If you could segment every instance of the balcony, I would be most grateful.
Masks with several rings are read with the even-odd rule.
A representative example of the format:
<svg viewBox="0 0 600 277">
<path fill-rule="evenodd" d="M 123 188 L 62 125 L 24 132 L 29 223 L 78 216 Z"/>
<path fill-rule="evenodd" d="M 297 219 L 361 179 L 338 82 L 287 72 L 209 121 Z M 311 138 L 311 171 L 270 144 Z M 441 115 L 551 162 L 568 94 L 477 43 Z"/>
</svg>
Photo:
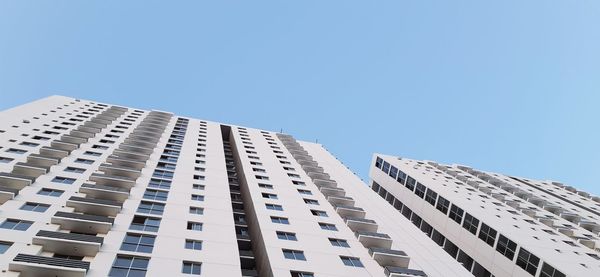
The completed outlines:
<svg viewBox="0 0 600 277">
<path fill-rule="evenodd" d="M 87 121 L 89 122 L 84 123 L 83 126 L 95 128 L 99 129 L 103 129 L 107 127 L 109 125 L 105 124 L 99 123 L 91 121 Z"/>
<path fill-rule="evenodd" d="M 386 276 L 391 277 L 427 277 L 427 275 L 422 271 L 397 267 L 385 267 L 385 272 Z"/>
<path fill-rule="evenodd" d="M 74 213 L 64 212 L 58 211 L 51 219 L 51 223 L 60 225 L 62 229 L 85 233 L 101 233 L 105 234 L 110 230 L 115 219 L 104 216 L 90 215 Z"/>
<path fill-rule="evenodd" d="M 38 154 L 32 154 L 27 157 L 27 164 L 29 164 L 35 166 L 39 166 L 48 169 L 52 166 L 58 164 L 60 161 L 60 159 L 45 157 Z"/>
<path fill-rule="evenodd" d="M 84 193 L 88 196 L 94 198 L 111 200 L 120 202 L 121 203 L 125 201 L 129 196 L 129 191 L 128 189 L 116 187 L 99 185 L 85 184 L 85 183 L 80 187 L 79 192 Z"/>
<path fill-rule="evenodd" d="M 77 130 L 80 131 L 89 133 L 96 134 L 102 131 L 102 129 L 98 128 L 91 127 L 81 125 L 83 126 L 78 127 Z"/>
<path fill-rule="evenodd" d="M 65 255 L 80 256 L 94 256 L 98 253 L 103 242 L 103 238 L 91 235 L 87 235 L 74 233 L 69 233 L 59 232 L 40 230 L 32 239 L 33 244 L 41 245 L 44 251 L 48 252 L 52 252 Z"/>
<path fill-rule="evenodd" d="M 124 177 L 109 175 L 95 173 L 91 175 L 89 179 L 94 182 L 98 185 L 104 185 L 120 187 L 129 189 L 133 187 L 136 183 L 135 179 Z"/>
<path fill-rule="evenodd" d="M 289 149 L 289 151 L 293 156 L 300 155 L 308 155 L 308 152 L 303 149 Z"/>
<path fill-rule="evenodd" d="M 133 178 L 137 179 L 141 174 L 141 170 L 133 169 L 129 167 L 114 165 L 105 163 L 100 165 L 99 170 L 103 172 L 108 175 L 119 176 L 125 177 L 128 178 Z"/>
<path fill-rule="evenodd" d="M 47 173 L 48 169 L 38 166 L 31 165 L 26 163 L 19 162 L 14 165 L 12 173 L 24 176 L 27 176 L 35 179 L 36 178 L 42 175 Z"/>
<path fill-rule="evenodd" d="M 0 205 L 3 204 L 9 200 L 15 199 L 14 198 L 17 194 L 18 196 L 19 190 L 17 189 L 11 188 L 0 186 Z"/>
<path fill-rule="evenodd" d="M 49 147 L 41 147 L 39 151 L 39 155 L 45 157 L 60 159 L 61 159 L 68 156 L 70 152 L 62 150 Z"/>
<path fill-rule="evenodd" d="M 124 158 L 116 155 L 111 155 L 107 158 L 107 162 L 113 165 L 117 166 L 128 167 L 134 169 L 139 170 L 143 169 L 146 165 L 145 162 Z"/>
<path fill-rule="evenodd" d="M 381 248 L 369 248 L 369 252 L 372 258 L 379 263 L 383 267 L 391 266 L 396 267 L 407 268 L 411 259 L 403 251 Z"/>
<path fill-rule="evenodd" d="M 67 135 L 63 135 L 60 140 L 69 143 L 71 143 L 79 145 L 87 142 L 89 140 L 86 138 L 75 137 L 73 136 Z"/>
<path fill-rule="evenodd" d="M 77 130 L 76 130 L 72 130 L 69 134 L 72 136 L 77 137 L 89 139 L 89 138 L 93 138 L 95 135 L 96 134 Z"/>
<path fill-rule="evenodd" d="M 73 196 L 68 199 L 66 206 L 74 208 L 76 212 L 80 212 L 88 214 L 98 215 L 105 216 L 116 216 L 121 209 L 121 203 L 114 201 L 110 200 L 89 198 Z"/>
<path fill-rule="evenodd" d="M 341 197 L 345 196 L 345 192 L 344 189 L 340 188 L 321 187 L 319 190 L 326 196 L 334 196 Z"/>
<path fill-rule="evenodd" d="M 342 217 L 360 218 L 364 218 L 366 214 L 366 213 L 362 208 L 350 206 L 344 206 L 340 205 L 338 206 L 334 206 L 337 213 Z"/>
<path fill-rule="evenodd" d="M 124 143 L 119 146 L 120 151 L 121 150 L 144 154 L 148 155 L 152 153 L 154 151 L 154 147 L 150 147 L 150 148 L 143 147 L 127 144 Z"/>
<path fill-rule="evenodd" d="M 117 155 L 124 158 L 139 161 L 144 162 L 148 160 L 149 159 L 149 155 L 138 153 L 137 153 L 118 149 L 113 152 L 114 155 Z"/>
<path fill-rule="evenodd" d="M 323 168 L 319 166 L 307 165 L 303 165 L 302 168 L 305 172 L 310 173 L 324 173 L 324 169 Z"/>
<path fill-rule="evenodd" d="M 137 129 L 132 133 L 139 136 L 144 136 L 158 138 L 162 135 L 162 132 L 153 132 L 137 130 Z"/>
<path fill-rule="evenodd" d="M 376 232 L 378 228 L 378 227 L 377 223 L 373 220 L 360 218 L 348 218 L 348 217 L 344 219 L 347 225 L 352 231 L 357 232 Z"/>
<path fill-rule="evenodd" d="M 18 254 L 9 265 L 9 270 L 12 271 L 20 272 L 19 277 L 51 276 L 72 277 L 84 277 L 89 269 L 90 263 L 83 261 L 68 259 L 42 256 L 23 254 Z"/>
<path fill-rule="evenodd" d="M 57 149 L 69 152 L 69 153 L 73 151 L 74 150 L 79 148 L 79 145 L 77 144 L 66 142 L 56 140 L 51 142 L 51 148 Z"/>
<path fill-rule="evenodd" d="M 355 202 L 353 198 L 345 196 L 328 196 L 327 199 L 331 204 L 338 206 L 354 206 Z"/>
<path fill-rule="evenodd" d="M 317 162 L 310 160 L 302 160 L 298 161 L 299 164 L 304 167 L 304 166 L 308 166 L 317 167 L 319 166 Z"/>
<path fill-rule="evenodd" d="M 127 137 L 126 142 L 129 143 L 136 144 L 140 142 L 148 143 L 152 143 L 154 146 L 160 139 L 160 137 L 151 137 L 139 135 L 132 133 L 131 135 Z"/>
<path fill-rule="evenodd" d="M 0 186 L 19 190 L 31 184 L 35 181 L 35 178 L 33 178 L 26 176 L 16 174 L 12 173 L 0 173 Z"/>
<path fill-rule="evenodd" d="M 331 188 L 335 188 L 337 187 L 337 183 L 336 182 L 332 180 L 318 179 L 313 179 L 313 183 L 319 187 L 321 188 L 324 187 Z"/>
<path fill-rule="evenodd" d="M 367 248 L 382 248 L 389 249 L 392 244 L 392 239 L 386 234 L 379 233 L 373 232 L 368 232 L 360 231 L 355 233 L 356 236 L 361 243 Z"/>
<path fill-rule="evenodd" d="M 142 140 L 134 139 L 127 138 L 124 142 L 125 143 L 135 146 L 143 147 L 148 148 L 152 148 L 152 149 L 156 147 L 156 141 L 154 142 Z"/>
<path fill-rule="evenodd" d="M 112 122 L 112 120 L 108 120 L 96 117 L 97 118 L 95 118 L 89 121 L 91 122 L 101 124 L 103 124 L 107 126 L 111 124 Z"/>
</svg>

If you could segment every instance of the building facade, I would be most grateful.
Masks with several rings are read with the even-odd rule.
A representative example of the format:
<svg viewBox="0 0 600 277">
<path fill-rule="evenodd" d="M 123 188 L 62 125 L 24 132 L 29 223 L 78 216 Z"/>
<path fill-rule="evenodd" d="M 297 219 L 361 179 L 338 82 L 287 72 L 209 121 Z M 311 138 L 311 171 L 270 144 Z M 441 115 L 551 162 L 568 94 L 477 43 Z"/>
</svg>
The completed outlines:
<svg viewBox="0 0 600 277">
<path fill-rule="evenodd" d="M 540 181 L 477 170 L 469 167 L 457 165 L 444 165 L 429 161 L 421 161 L 375 154 L 370 171 L 371 189 L 396 210 L 395 217 L 408 219 L 450 257 L 458 262 L 475 276 L 561 277 L 600 276 L 600 236 L 600 198 L 561 183 L 549 181 Z"/>
<path fill-rule="evenodd" d="M 469 272 L 405 218 L 396 216 L 396 210 L 372 191 L 355 175 L 320 145 L 296 140 L 289 135 L 178 116 L 169 112 L 143 110 L 59 96 L 54 96 L 0 112 L 0 269 L 3 276 L 267 276 L 319 277 L 352 276 L 470 276 Z"/>
</svg>

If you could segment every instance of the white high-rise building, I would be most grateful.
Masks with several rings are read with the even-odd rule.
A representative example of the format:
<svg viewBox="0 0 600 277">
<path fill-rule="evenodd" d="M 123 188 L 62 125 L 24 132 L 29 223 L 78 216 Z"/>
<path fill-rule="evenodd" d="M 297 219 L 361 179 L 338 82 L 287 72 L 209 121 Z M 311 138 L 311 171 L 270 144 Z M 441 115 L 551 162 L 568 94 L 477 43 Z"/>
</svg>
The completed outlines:
<svg viewBox="0 0 600 277">
<path fill-rule="evenodd" d="M 375 154 L 370 172 L 372 189 L 397 210 L 395 217 L 408 219 L 450 256 L 478 277 L 494 276 L 499 277 L 515 276 L 522 277 L 587 277 L 600 276 L 600 198 L 561 183 L 549 181 L 540 181 L 477 170 L 469 167 L 457 165 L 444 165 L 429 161 L 421 161 Z"/>
<path fill-rule="evenodd" d="M 183 117 L 167 112 L 142 110 L 58 96 L 54 96 L 0 112 L 0 268 L 2 276 L 212 276 L 285 276 L 302 277 L 392 276 L 470 276 L 469 272 L 405 218 L 396 216 L 397 212 L 320 145 L 296 140 L 288 135 Z M 577 272 L 592 272 L 592 262 L 580 261 L 590 267 Z M 555 260 L 548 260 L 553 265 L 563 265 Z"/>
</svg>

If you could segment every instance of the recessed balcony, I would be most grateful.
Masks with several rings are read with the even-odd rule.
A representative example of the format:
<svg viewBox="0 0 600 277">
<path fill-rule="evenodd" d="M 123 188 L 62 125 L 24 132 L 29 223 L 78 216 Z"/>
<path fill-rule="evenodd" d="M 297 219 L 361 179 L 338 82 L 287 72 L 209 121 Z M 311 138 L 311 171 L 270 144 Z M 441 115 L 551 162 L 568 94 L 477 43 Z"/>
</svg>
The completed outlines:
<svg viewBox="0 0 600 277">
<path fill-rule="evenodd" d="M 346 224 L 352 231 L 357 232 L 375 232 L 378 230 L 378 226 L 376 222 L 373 220 L 361 218 L 357 218 L 348 217 L 344 218 Z"/>
<path fill-rule="evenodd" d="M 366 213 L 362 208 L 350 206 L 344 206 L 340 205 L 338 206 L 334 206 L 336 211 L 341 217 L 360 218 L 364 218 L 366 214 Z"/>
<path fill-rule="evenodd" d="M 354 206 L 355 202 L 353 198 L 345 196 L 328 196 L 327 199 L 331 204 L 338 206 Z"/>
<path fill-rule="evenodd" d="M 136 179 L 137 178 L 141 175 L 141 170 L 133 169 L 129 167 L 125 166 L 121 166 L 109 164 L 100 164 L 99 171 L 103 172 L 108 175 L 119 176 Z"/>
<path fill-rule="evenodd" d="M 128 167 L 134 169 L 139 170 L 143 169 L 146 165 L 146 164 L 147 163 L 136 160 L 125 158 L 115 155 L 111 155 L 107 158 L 107 162 L 113 165 L 117 166 Z"/>
<path fill-rule="evenodd" d="M 29 164 L 35 166 L 39 166 L 48 169 L 52 166 L 58 164 L 60 161 L 60 159 L 54 158 L 45 157 L 38 154 L 32 154 L 27 157 L 27 164 Z"/>
<path fill-rule="evenodd" d="M 12 188 L 0 186 L 0 205 L 3 204 L 9 200 L 15 199 L 14 198 L 17 194 L 18 196 L 19 191 L 20 190 Z"/>
<path fill-rule="evenodd" d="M 341 197 L 345 196 L 345 190 L 341 188 L 322 187 L 319 190 L 326 196 L 334 196 Z"/>
<path fill-rule="evenodd" d="M 393 250 L 384 248 L 369 248 L 369 252 L 372 258 L 379 263 L 383 267 L 391 266 L 396 267 L 407 268 L 409 264 L 410 259 L 405 252 L 397 250 Z"/>
<path fill-rule="evenodd" d="M 14 165 L 12 173 L 16 174 L 30 177 L 35 179 L 36 178 L 42 175 L 47 173 L 48 171 L 46 168 L 25 163 L 19 162 Z"/>
<path fill-rule="evenodd" d="M 54 148 L 48 147 L 41 147 L 39 151 L 39 155 L 45 157 L 60 159 L 61 159 L 68 156 L 70 152 Z"/>
<path fill-rule="evenodd" d="M 373 232 L 368 232 L 360 231 L 355 233 L 356 236 L 361 243 L 367 248 L 383 248 L 387 249 L 391 248 L 392 243 L 392 239 L 386 234 Z"/>
<path fill-rule="evenodd" d="M 62 229 L 85 233 L 102 233 L 104 234 L 111 230 L 114 220 L 115 219 L 104 216 L 82 214 L 65 212 L 58 211 L 51 219 L 51 223 L 60 225 Z"/>
<path fill-rule="evenodd" d="M 313 179 L 313 183 L 319 187 L 321 188 L 324 187 L 331 188 L 335 188 L 337 187 L 337 183 L 336 182 L 332 180 L 318 179 Z"/>
<path fill-rule="evenodd" d="M 88 214 L 106 216 L 116 216 L 121 209 L 121 203 L 115 201 L 102 199 L 98 199 L 82 197 L 73 196 L 66 202 L 66 206 L 74 208 L 75 212 L 80 212 Z"/>
<path fill-rule="evenodd" d="M 32 244 L 41 245 L 44 251 L 48 252 L 52 252 L 65 255 L 80 256 L 94 256 L 98 253 L 103 242 L 103 238 L 97 236 L 80 234 L 40 230 L 32 239 Z"/>
<path fill-rule="evenodd" d="M 12 173 L 0 173 L 0 186 L 11 188 L 19 190 L 31 184 L 35 181 L 35 178 L 34 178 L 27 176 L 20 175 Z"/>
<path fill-rule="evenodd" d="M 79 148 L 79 146 L 78 144 L 61 141 L 52 141 L 51 143 L 51 147 L 57 149 L 69 152 L 69 153 L 73 151 L 74 150 Z"/>
<path fill-rule="evenodd" d="M 385 267 L 384 271 L 387 277 L 427 277 L 427 276 L 423 271 L 410 269 L 399 267 Z"/>
<path fill-rule="evenodd" d="M 42 256 L 23 254 L 18 254 L 9 264 L 9 270 L 12 271 L 20 272 L 19 276 L 22 277 L 57 276 L 64 277 L 84 277 L 89 269 L 90 263 L 83 261 L 68 259 Z"/>
<path fill-rule="evenodd" d="M 82 184 L 78 192 L 84 193 L 88 196 L 99 199 L 104 199 L 116 201 L 123 203 L 129 196 L 129 190 L 124 188 L 114 187 L 110 186 L 87 184 Z"/>
<path fill-rule="evenodd" d="M 132 187 L 136 184 L 136 179 L 129 178 L 125 177 L 109 175 L 95 173 L 91 175 L 89 179 L 94 182 L 98 185 L 114 186 L 119 187 L 130 189 Z"/>
</svg>

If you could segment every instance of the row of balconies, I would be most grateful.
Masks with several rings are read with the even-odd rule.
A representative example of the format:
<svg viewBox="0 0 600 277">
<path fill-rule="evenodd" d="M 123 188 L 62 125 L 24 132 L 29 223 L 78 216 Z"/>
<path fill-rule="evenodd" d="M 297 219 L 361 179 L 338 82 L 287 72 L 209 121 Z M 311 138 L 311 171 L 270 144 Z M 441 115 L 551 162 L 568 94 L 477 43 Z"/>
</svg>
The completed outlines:
<svg viewBox="0 0 600 277">
<path fill-rule="evenodd" d="M 366 219 L 366 213 L 362 208 L 354 206 L 355 202 L 353 198 L 345 195 L 345 191 L 341 188 L 338 188 L 336 183 L 313 159 L 291 136 L 282 134 L 277 135 L 284 145 L 323 194 L 334 208 L 337 213 L 344 219 L 346 224 L 355 234 L 358 240 L 364 247 L 368 249 L 372 258 L 385 268 L 387 276 L 399 277 L 411 275 L 405 275 L 410 259 L 404 252 L 391 249 L 392 245 L 392 240 L 387 234 L 377 233 L 378 225 L 374 220 Z M 422 271 L 414 271 L 423 274 L 414 276 L 426 276 Z"/>
</svg>

